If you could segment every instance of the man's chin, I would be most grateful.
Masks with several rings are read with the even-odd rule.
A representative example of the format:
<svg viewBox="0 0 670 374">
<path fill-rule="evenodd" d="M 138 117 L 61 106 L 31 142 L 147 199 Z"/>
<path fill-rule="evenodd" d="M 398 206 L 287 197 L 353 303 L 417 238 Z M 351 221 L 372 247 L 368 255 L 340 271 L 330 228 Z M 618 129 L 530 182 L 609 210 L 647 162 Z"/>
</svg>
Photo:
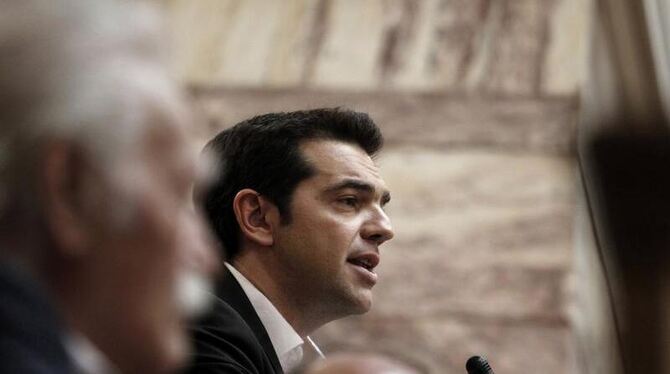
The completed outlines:
<svg viewBox="0 0 670 374">
<path fill-rule="evenodd" d="M 359 293 L 352 304 L 352 310 L 351 314 L 362 314 L 366 313 L 371 309 L 372 305 L 372 297 L 371 290 L 365 290 L 359 291 Z"/>
<path fill-rule="evenodd" d="M 209 278 L 199 273 L 191 271 L 183 271 L 178 277 L 176 291 L 176 299 L 178 304 L 178 308 L 183 318 L 187 320 L 192 320 L 200 316 L 209 310 L 214 300 L 214 288 L 213 284 Z"/>
<path fill-rule="evenodd" d="M 179 326 L 180 328 L 175 330 L 165 341 L 166 346 L 163 359 L 161 361 L 161 367 L 159 368 L 159 372 L 174 372 L 187 364 L 187 361 L 191 354 L 193 348 L 191 345 L 186 331 L 182 327 L 184 326 Z"/>
<path fill-rule="evenodd" d="M 351 314 L 359 315 L 367 313 L 371 310 L 371 304 L 368 304 L 370 305 L 360 307 L 360 308 L 353 313 Z"/>
<path fill-rule="evenodd" d="M 183 324 L 176 320 L 172 320 L 168 323 L 155 324 L 149 329 L 138 332 L 144 338 L 123 345 L 122 356 L 108 357 L 119 372 L 148 373 L 169 373 L 176 372 L 187 364 L 192 351 L 190 340 Z M 141 345 L 136 342 L 142 341 Z M 145 327 L 150 324 L 146 322 Z"/>
</svg>

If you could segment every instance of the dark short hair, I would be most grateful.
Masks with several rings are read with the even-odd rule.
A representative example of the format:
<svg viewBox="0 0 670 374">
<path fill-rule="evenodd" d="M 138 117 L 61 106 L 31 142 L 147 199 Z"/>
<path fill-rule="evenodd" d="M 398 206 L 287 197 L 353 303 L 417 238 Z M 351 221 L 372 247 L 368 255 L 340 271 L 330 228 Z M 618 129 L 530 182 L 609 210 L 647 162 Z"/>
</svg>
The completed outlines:
<svg viewBox="0 0 670 374">
<path fill-rule="evenodd" d="M 239 252 L 240 229 L 233 210 L 233 199 L 240 190 L 250 188 L 265 196 L 278 207 L 283 225 L 291 222 L 290 201 L 297 184 L 315 174 L 315 170 L 303 156 L 298 147 L 307 140 L 334 140 L 354 144 L 364 150 L 370 157 L 374 157 L 383 145 L 383 138 L 379 129 L 367 114 L 339 108 L 322 108 L 311 110 L 263 114 L 241 122 L 221 132 L 208 143 L 203 151 L 212 157 L 216 168 L 214 180 L 203 187 L 196 187 L 196 204 L 202 207 L 211 226 L 224 248 L 228 258 L 234 258 Z"/>
</svg>

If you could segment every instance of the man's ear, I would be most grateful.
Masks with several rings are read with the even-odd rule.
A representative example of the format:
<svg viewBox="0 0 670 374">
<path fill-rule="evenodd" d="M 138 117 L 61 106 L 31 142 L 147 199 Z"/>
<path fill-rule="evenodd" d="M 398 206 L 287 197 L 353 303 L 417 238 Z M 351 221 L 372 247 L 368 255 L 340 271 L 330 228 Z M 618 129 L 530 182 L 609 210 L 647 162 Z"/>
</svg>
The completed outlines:
<svg viewBox="0 0 670 374">
<path fill-rule="evenodd" d="M 234 212 L 242 233 L 244 237 L 262 246 L 270 246 L 274 244 L 274 233 L 275 223 L 273 218 L 277 213 L 277 207 L 265 198 L 259 193 L 251 189 L 243 189 L 238 192 L 235 197 L 233 203 Z"/>
<path fill-rule="evenodd" d="M 89 232 L 90 214 L 87 214 L 86 197 L 91 187 L 87 182 L 92 179 L 90 166 L 86 164 L 83 150 L 70 142 L 62 141 L 50 141 L 44 148 L 40 165 L 39 174 L 46 227 L 62 255 L 69 256 L 79 256 L 88 251 L 91 233 Z"/>
</svg>

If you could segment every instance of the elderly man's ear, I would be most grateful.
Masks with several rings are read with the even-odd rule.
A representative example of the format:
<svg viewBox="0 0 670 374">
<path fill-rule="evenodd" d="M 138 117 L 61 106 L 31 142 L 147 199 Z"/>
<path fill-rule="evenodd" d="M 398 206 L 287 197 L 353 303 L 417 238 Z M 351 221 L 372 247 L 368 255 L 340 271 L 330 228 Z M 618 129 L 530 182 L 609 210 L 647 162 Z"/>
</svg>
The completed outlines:
<svg viewBox="0 0 670 374">
<path fill-rule="evenodd" d="M 46 228 L 61 254 L 65 256 L 79 256 L 85 254 L 90 246 L 93 233 L 90 229 L 94 208 L 91 203 L 92 194 L 101 192 L 95 190 L 101 185 L 94 182 L 97 178 L 93 175 L 93 169 L 86 159 L 83 149 L 69 142 L 63 141 L 52 141 L 46 146 L 40 160 L 39 174 L 41 189 L 40 193 L 43 204 Z"/>
<path fill-rule="evenodd" d="M 238 192 L 235 197 L 233 203 L 234 212 L 244 238 L 257 244 L 263 246 L 272 246 L 274 243 L 274 236 L 276 228 L 280 223 L 280 218 L 279 211 L 275 204 L 270 201 L 259 193 L 251 189 L 243 189 Z"/>
</svg>

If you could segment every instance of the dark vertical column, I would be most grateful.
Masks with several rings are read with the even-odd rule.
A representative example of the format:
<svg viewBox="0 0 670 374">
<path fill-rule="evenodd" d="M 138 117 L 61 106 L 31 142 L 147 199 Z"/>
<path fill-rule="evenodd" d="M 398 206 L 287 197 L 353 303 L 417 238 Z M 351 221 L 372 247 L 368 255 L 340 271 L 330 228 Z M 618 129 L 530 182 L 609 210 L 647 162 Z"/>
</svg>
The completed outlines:
<svg viewBox="0 0 670 374">
<path fill-rule="evenodd" d="M 664 332 L 665 314 L 670 312 L 664 308 L 670 295 L 663 294 L 664 284 L 670 276 L 669 266 L 670 238 L 670 139 L 665 131 L 657 124 L 648 127 L 658 128 L 657 132 L 645 134 L 633 134 L 620 131 L 611 131 L 595 135 L 588 144 L 586 164 L 589 194 L 592 202 L 597 199 L 593 213 L 601 244 L 601 252 L 610 282 L 619 293 L 613 296 L 625 369 L 628 374 L 668 372 L 663 366 L 664 357 L 670 348 L 666 343 L 669 339 Z"/>
</svg>

